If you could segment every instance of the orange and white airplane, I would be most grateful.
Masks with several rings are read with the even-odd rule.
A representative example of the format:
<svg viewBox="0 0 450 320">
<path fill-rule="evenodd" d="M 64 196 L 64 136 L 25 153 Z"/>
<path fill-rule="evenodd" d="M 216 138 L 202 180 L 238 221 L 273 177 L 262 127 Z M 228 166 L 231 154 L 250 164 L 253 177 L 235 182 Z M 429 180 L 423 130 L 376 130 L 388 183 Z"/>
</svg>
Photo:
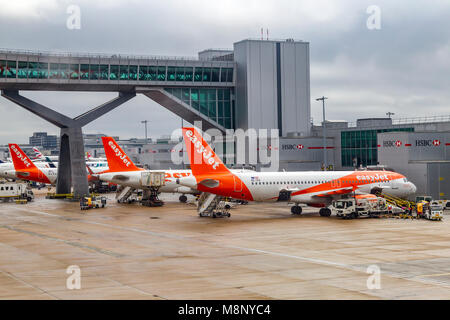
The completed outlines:
<svg viewBox="0 0 450 320">
<path fill-rule="evenodd" d="M 30 159 L 17 144 L 9 144 L 9 149 L 13 164 L 13 168 L 1 172 L 0 176 L 11 179 L 18 179 L 16 178 L 47 184 L 55 184 L 57 179 L 58 169 L 54 166 L 51 167 L 38 162 L 34 163 Z M 98 172 L 102 170 L 108 169 L 107 163 L 97 162 L 87 163 L 89 171 L 96 170 L 93 172 Z M 94 180 L 92 176 L 88 174 L 88 181 L 91 182 Z"/>
<path fill-rule="evenodd" d="M 57 168 L 37 167 L 25 153 L 21 149 L 17 144 L 9 144 L 9 149 L 12 160 L 15 169 L 5 172 L 6 177 L 11 178 L 19 178 L 25 180 L 33 181 L 41 183 L 50 184 L 55 184 L 57 177 Z"/>
<path fill-rule="evenodd" d="M 109 169 L 93 175 L 95 177 L 101 180 L 124 186 L 128 186 L 138 189 L 149 188 L 142 184 L 142 173 L 147 172 L 165 172 L 165 185 L 160 188 L 158 192 L 167 193 L 182 193 L 179 200 L 185 203 L 187 199 L 185 194 L 197 194 L 198 191 L 189 187 L 183 186 L 176 183 L 177 179 L 190 176 L 192 174 L 191 170 L 148 170 L 137 167 L 112 137 L 102 137 L 102 140 Z"/>
<path fill-rule="evenodd" d="M 300 214 L 302 210 L 298 204 L 302 203 L 317 207 L 321 207 L 320 214 L 324 216 L 329 216 L 331 212 L 327 207 L 333 199 L 339 198 L 353 193 L 358 194 L 368 194 L 377 189 L 399 197 L 405 197 L 416 192 L 416 186 L 407 180 L 405 176 L 391 171 L 318 171 L 286 172 L 264 172 L 230 171 L 217 156 L 195 128 L 183 128 L 183 135 L 191 165 L 193 176 L 178 179 L 177 183 L 205 192 L 250 201 L 287 201 L 295 204 L 291 209 L 292 214 Z"/>
</svg>

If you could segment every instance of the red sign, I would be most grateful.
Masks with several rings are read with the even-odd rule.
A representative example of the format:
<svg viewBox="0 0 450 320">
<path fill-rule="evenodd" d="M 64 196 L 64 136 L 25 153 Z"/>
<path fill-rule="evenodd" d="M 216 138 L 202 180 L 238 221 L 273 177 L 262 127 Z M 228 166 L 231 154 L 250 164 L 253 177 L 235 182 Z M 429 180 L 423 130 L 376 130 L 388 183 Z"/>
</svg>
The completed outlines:
<svg viewBox="0 0 450 320">
<path fill-rule="evenodd" d="M 299 144 L 295 147 L 300 150 L 304 148 L 305 147 L 301 144 Z"/>
<path fill-rule="evenodd" d="M 402 142 L 398 140 L 395 142 L 395 144 L 398 148 L 399 147 L 402 145 Z"/>
<path fill-rule="evenodd" d="M 433 145 L 435 146 L 439 146 L 441 144 L 440 140 L 435 139 L 434 141 L 433 139 Z"/>
</svg>

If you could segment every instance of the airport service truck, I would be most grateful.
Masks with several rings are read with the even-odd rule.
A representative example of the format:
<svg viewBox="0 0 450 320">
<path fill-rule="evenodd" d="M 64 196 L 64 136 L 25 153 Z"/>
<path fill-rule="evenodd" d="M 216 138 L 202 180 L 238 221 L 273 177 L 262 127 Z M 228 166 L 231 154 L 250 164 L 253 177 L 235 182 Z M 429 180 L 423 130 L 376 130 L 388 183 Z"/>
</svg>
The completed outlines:
<svg viewBox="0 0 450 320">
<path fill-rule="evenodd" d="M 431 201 L 428 208 L 429 209 L 424 211 L 423 216 L 425 219 L 432 220 L 442 220 L 443 214 L 443 206 L 437 201 Z"/>
<path fill-rule="evenodd" d="M 34 199 L 34 195 L 31 189 L 29 188 L 28 187 L 26 183 L 0 183 L 0 200 L 5 201 L 3 202 L 14 200 L 23 200 L 30 201 Z"/>
<path fill-rule="evenodd" d="M 385 199 L 372 194 L 365 194 L 363 195 L 356 195 L 351 198 L 345 198 L 333 201 L 331 207 L 331 211 L 339 217 L 345 218 L 352 219 L 360 217 L 370 217 L 377 216 L 388 213 L 388 209 Z"/>
</svg>

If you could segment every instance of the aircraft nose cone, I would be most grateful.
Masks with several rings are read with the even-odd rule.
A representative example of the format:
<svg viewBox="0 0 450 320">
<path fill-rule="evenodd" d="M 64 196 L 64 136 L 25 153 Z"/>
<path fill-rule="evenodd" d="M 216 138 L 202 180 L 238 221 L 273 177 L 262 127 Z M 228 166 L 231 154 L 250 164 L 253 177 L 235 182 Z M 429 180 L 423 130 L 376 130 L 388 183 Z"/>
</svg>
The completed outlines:
<svg viewBox="0 0 450 320">
<path fill-rule="evenodd" d="M 411 186 L 411 189 L 412 193 L 416 193 L 417 189 L 417 188 L 412 182 L 410 188 Z"/>
</svg>

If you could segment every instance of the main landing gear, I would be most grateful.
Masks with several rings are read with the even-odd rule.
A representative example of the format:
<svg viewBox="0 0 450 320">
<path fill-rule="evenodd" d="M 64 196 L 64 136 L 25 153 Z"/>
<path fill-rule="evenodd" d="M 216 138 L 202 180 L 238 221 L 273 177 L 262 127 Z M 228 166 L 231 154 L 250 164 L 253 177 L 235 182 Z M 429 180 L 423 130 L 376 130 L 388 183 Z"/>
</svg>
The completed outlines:
<svg viewBox="0 0 450 320">
<path fill-rule="evenodd" d="M 183 194 L 183 196 L 182 194 L 179 198 L 179 201 L 182 203 L 186 203 L 187 201 L 187 196 Z"/>
<path fill-rule="evenodd" d="M 331 214 L 331 210 L 327 208 L 321 208 L 319 211 L 320 216 L 327 217 L 329 217 Z"/>
<path fill-rule="evenodd" d="M 302 207 L 298 206 L 300 205 L 294 205 L 296 206 L 292 206 L 291 209 L 291 213 L 294 215 L 300 215 L 302 212 Z"/>
</svg>

